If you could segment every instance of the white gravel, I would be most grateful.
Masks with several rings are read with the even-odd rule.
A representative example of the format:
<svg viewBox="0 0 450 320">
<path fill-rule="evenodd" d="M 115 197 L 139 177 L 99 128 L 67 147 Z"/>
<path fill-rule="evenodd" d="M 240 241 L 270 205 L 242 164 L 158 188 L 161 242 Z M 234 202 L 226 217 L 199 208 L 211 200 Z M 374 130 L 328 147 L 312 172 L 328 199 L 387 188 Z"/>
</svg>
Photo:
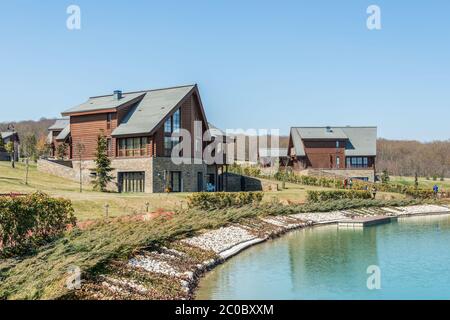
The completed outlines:
<svg viewBox="0 0 450 320">
<path fill-rule="evenodd" d="M 335 211 L 333 212 L 327 212 L 303 213 L 291 215 L 289 216 L 300 220 L 301 220 L 309 222 L 322 223 L 336 221 L 343 220 L 348 218 L 344 213 L 344 212 L 339 211 Z"/>
<path fill-rule="evenodd" d="M 129 260 L 128 264 L 132 267 L 141 268 L 145 269 L 146 271 L 163 274 L 175 277 L 181 277 L 184 275 L 173 267 L 167 262 L 144 255 L 140 255 L 133 258 Z"/>
<path fill-rule="evenodd" d="M 450 209 L 446 207 L 442 206 L 434 205 L 415 205 L 417 206 L 402 207 L 396 208 L 400 210 L 402 210 L 397 213 L 399 215 L 406 215 L 423 214 L 444 213 L 450 213 Z"/>
<path fill-rule="evenodd" d="M 202 249 L 214 251 L 215 253 L 219 253 L 228 249 L 240 243 L 258 238 L 254 235 L 253 235 L 246 230 L 242 228 L 234 226 L 227 227 L 222 228 L 205 233 L 199 236 L 182 240 L 185 243 Z"/>
</svg>

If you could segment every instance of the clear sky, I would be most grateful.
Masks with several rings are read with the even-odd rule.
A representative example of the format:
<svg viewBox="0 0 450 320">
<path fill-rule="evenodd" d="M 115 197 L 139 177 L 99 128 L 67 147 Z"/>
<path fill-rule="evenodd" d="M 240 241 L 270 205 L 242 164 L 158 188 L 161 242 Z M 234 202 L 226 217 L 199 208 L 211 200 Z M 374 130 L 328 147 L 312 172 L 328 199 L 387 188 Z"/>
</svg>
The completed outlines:
<svg viewBox="0 0 450 320">
<path fill-rule="evenodd" d="M 222 128 L 278 128 L 287 134 L 290 126 L 340 125 L 378 125 L 380 137 L 418 140 L 450 139 L 450 1 L 362 0 L 266 1 L 258 0 L 122 1 L 116 0 L 28 1 L 1 1 L 0 20 L 0 94 L 0 122 L 58 116 L 61 111 L 83 102 L 90 96 L 112 93 L 113 89 L 137 90 L 198 83 L 209 121 Z M 382 30 L 369 31 L 366 26 L 367 6 L 375 4 L 381 8 Z M 81 30 L 68 30 L 66 9 L 71 3 L 81 7 Z"/>
</svg>

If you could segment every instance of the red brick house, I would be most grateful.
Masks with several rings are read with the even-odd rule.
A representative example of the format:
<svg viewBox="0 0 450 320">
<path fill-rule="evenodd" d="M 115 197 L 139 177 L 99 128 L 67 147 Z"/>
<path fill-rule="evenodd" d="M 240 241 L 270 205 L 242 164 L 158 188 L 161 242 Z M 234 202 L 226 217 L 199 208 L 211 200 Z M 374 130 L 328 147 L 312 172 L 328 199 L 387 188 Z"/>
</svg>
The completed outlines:
<svg viewBox="0 0 450 320">
<path fill-rule="evenodd" d="M 89 180 L 95 177 L 94 162 L 98 134 L 102 133 L 106 136 L 108 143 L 108 154 L 111 159 L 116 181 L 114 189 L 120 192 L 164 192 L 168 188 L 174 192 L 189 192 L 202 191 L 213 185 L 216 191 L 224 188 L 220 175 L 224 169 L 224 165 L 207 165 L 203 159 L 194 163 L 174 164 L 170 157 L 173 148 L 181 139 L 172 137 L 172 133 L 185 129 L 193 135 L 195 122 L 200 123 L 202 136 L 209 127 L 197 85 L 189 85 L 177 87 L 124 93 L 117 91 L 110 95 L 90 97 L 86 102 L 65 111 L 61 114 L 67 119 L 58 120 L 48 131 L 55 151 L 59 143 L 65 142 L 69 146 L 67 156 L 75 175 L 81 169 L 84 179 Z M 207 143 L 197 139 L 191 139 L 191 159 L 198 151 L 202 153 Z"/>
<path fill-rule="evenodd" d="M 348 127 L 291 127 L 290 134 L 288 151 L 290 160 L 289 164 L 294 171 L 301 171 L 309 169 L 315 169 L 320 170 L 326 173 L 335 174 L 364 180 L 375 181 L 375 172 L 377 129 L 376 127 Z"/>
</svg>

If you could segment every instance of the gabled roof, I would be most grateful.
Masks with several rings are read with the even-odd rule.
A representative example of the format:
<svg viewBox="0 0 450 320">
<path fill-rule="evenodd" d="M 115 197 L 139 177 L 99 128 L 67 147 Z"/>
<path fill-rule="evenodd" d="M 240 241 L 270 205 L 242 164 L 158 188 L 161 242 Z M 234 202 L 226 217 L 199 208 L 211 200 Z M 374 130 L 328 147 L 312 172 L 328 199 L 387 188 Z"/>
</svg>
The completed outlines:
<svg viewBox="0 0 450 320">
<path fill-rule="evenodd" d="M 337 127 L 331 128 L 333 127 L 299 127 L 291 129 L 297 130 L 299 134 L 303 140 L 323 140 L 330 139 L 334 140 L 339 139 L 347 139 L 347 136 L 341 128 Z"/>
<path fill-rule="evenodd" d="M 187 86 L 177 87 L 147 91 L 142 93 L 143 97 L 128 113 L 121 122 L 117 128 L 113 131 L 112 136 L 120 136 L 146 134 L 152 134 L 156 127 L 163 121 L 165 117 L 184 101 L 184 98 L 194 91 L 197 91 L 197 85 L 189 85 Z"/>
<path fill-rule="evenodd" d="M 68 116 L 73 114 L 89 112 L 99 112 L 117 108 L 143 96 L 146 92 L 134 92 L 130 93 L 123 93 L 122 98 L 118 100 L 112 95 L 101 96 L 93 97 L 89 98 L 86 102 L 74 107 L 67 110 L 62 113 L 63 116 Z"/>
<path fill-rule="evenodd" d="M 1 132 L 2 139 L 7 139 L 17 134 L 17 132 L 7 131 L 9 132 Z"/>
<path fill-rule="evenodd" d="M 49 131 L 58 131 L 62 130 L 70 124 L 70 122 L 69 118 L 64 118 L 60 119 L 57 119 L 53 125 L 48 128 Z"/>
<path fill-rule="evenodd" d="M 296 156 L 306 156 L 303 141 L 306 140 L 327 140 L 332 139 L 347 140 L 346 147 L 346 156 L 376 156 L 377 127 L 352 127 L 349 126 L 345 127 L 295 127 L 291 128 L 291 137 Z"/>
<path fill-rule="evenodd" d="M 71 128 L 69 123 L 62 131 L 61 131 L 55 139 L 58 141 L 62 141 L 66 140 L 69 135 L 71 131 Z"/>
</svg>

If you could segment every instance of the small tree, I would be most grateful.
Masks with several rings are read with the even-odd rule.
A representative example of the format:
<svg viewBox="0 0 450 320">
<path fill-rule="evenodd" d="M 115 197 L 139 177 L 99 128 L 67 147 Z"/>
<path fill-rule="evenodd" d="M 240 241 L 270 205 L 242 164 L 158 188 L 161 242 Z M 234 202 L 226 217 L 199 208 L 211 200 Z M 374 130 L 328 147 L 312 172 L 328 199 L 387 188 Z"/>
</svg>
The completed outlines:
<svg viewBox="0 0 450 320">
<path fill-rule="evenodd" d="M 5 146 L 3 138 L 1 134 L 0 135 L 0 152 L 5 150 Z"/>
<path fill-rule="evenodd" d="M 415 189 L 418 189 L 419 186 L 418 175 L 416 171 L 415 175 L 415 179 L 414 186 L 415 184 Z"/>
<path fill-rule="evenodd" d="M 382 183 L 384 184 L 388 184 L 390 182 L 390 178 L 389 174 L 387 170 L 383 170 L 381 178 L 382 179 Z"/>
<path fill-rule="evenodd" d="M 96 174 L 96 178 L 93 182 L 95 190 L 103 192 L 107 192 L 107 184 L 113 180 L 113 176 L 109 175 L 113 170 L 111 167 L 111 162 L 107 155 L 108 149 L 108 143 L 105 136 L 102 131 L 98 136 L 97 141 L 97 146 L 95 156 L 96 169 L 95 170 Z"/>
<path fill-rule="evenodd" d="M 61 143 L 63 144 L 58 145 L 57 150 L 57 158 L 60 160 L 64 160 L 67 154 L 68 145 L 65 143 Z"/>
<path fill-rule="evenodd" d="M 40 157 L 44 156 L 48 156 L 50 151 L 50 146 L 47 142 L 46 136 L 41 136 L 36 145 L 37 156 Z"/>
<path fill-rule="evenodd" d="M 5 148 L 8 153 L 10 154 L 11 160 L 11 164 L 12 168 L 15 168 L 15 146 L 13 141 L 11 141 L 7 143 Z"/>
</svg>

